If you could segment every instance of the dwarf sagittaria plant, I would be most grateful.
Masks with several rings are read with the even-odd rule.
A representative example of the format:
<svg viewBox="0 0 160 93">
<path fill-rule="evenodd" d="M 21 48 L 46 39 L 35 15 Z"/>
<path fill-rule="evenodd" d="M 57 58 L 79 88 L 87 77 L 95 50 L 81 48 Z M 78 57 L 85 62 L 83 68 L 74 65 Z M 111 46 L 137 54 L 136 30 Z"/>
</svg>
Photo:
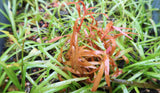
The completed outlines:
<svg viewBox="0 0 160 93">
<path fill-rule="evenodd" d="M 96 21 L 95 19 L 95 15 L 100 15 L 98 14 L 104 15 L 107 19 L 110 18 L 106 15 L 108 14 L 100 13 L 95 13 L 91 11 L 95 7 L 86 8 L 85 3 L 80 0 L 77 2 L 70 2 L 66 4 L 68 5 L 73 4 L 75 5 L 78 12 L 79 16 L 74 23 L 73 29 L 73 33 L 70 34 L 65 36 L 69 37 L 68 42 L 66 42 L 64 46 L 70 45 L 69 46 L 69 48 L 61 48 L 61 53 L 59 54 L 58 61 L 65 65 L 61 68 L 67 73 L 67 71 L 71 72 L 73 78 L 80 77 L 88 77 L 90 78 L 84 81 L 88 83 L 93 83 L 93 87 L 92 87 L 91 91 L 96 91 L 101 80 L 104 74 L 108 87 L 110 87 L 110 77 L 116 77 L 122 73 L 122 70 L 119 69 L 117 65 L 116 60 L 124 60 L 127 64 L 129 61 L 128 59 L 124 54 L 132 50 L 131 48 L 125 51 L 128 51 L 124 53 L 124 50 L 120 50 L 119 46 L 116 43 L 116 39 L 119 37 L 124 35 L 130 39 L 133 39 L 127 34 L 134 34 L 130 32 L 124 32 L 120 29 L 130 29 L 132 28 L 128 28 L 118 27 L 114 26 L 112 21 L 107 21 L 107 25 L 103 28 L 99 26 L 102 22 Z M 63 37 L 63 36 L 59 37 L 55 37 L 57 38 L 52 40 L 54 41 L 57 40 Z M 83 9 L 80 8 L 80 5 L 83 5 Z M 59 78 L 60 80 L 64 80 L 60 77 Z M 64 5 L 61 6 L 65 6 L 65 3 Z M 84 21 L 87 20 L 89 21 Z"/>
</svg>

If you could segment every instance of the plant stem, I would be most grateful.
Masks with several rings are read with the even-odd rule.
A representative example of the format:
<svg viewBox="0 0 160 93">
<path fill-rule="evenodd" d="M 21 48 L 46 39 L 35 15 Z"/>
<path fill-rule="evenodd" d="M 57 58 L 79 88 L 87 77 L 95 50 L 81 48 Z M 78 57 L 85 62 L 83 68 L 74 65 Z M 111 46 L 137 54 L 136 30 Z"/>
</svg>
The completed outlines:
<svg viewBox="0 0 160 93">
<path fill-rule="evenodd" d="M 26 40 L 23 40 L 22 51 L 21 57 L 22 57 L 21 70 L 22 74 L 21 72 L 22 76 L 22 82 L 21 80 L 22 84 L 22 89 L 25 90 L 25 78 L 24 65 L 23 59 L 24 57 L 24 41 Z"/>
<path fill-rule="evenodd" d="M 118 79 L 111 79 L 111 82 L 123 84 L 131 86 L 136 86 L 140 88 L 147 88 L 156 89 L 160 89 L 160 85 L 156 85 L 151 83 L 139 83 L 134 81 L 130 81 Z"/>
</svg>

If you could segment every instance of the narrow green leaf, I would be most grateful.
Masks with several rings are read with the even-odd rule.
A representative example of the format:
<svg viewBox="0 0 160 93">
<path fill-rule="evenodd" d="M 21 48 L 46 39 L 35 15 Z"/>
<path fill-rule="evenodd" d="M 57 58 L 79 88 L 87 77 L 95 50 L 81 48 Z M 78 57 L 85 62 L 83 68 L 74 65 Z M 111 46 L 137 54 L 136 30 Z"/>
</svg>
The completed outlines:
<svg viewBox="0 0 160 93">
<path fill-rule="evenodd" d="M 159 80 L 160 80 L 160 73 L 150 72 L 145 72 L 144 74 L 148 76 L 150 76 Z"/>
<path fill-rule="evenodd" d="M 11 68 L 7 67 L 7 66 L 4 62 L 0 62 L 1 67 L 2 66 L 9 78 L 18 89 L 22 90 L 21 86 L 17 77 L 15 73 Z"/>
<path fill-rule="evenodd" d="M 142 67 L 146 68 L 146 66 L 152 67 L 153 66 L 160 66 L 160 62 L 154 62 L 157 61 L 159 59 L 160 61 L 160 58 L 157 59 L 153 58 L 155 59 L 151 59 L 138 62 L 128 66 L 122 69 L 125 70 L 129 69 L 133 67 L 137 68 Z"/>
<path fill-rule="evenodd" d="M 44 93 L 53 92 L 51 93 L 56 92 L 58 91 L 54 91 L 58 88 L 63 89 L 64 87 L 65 86 L 71 84 L 73 82 L 75 82 L 87 79 L 86 77 L 84 78 L 79 78 L 71 79 L 63 81 L 49 85 L 46 86 L 40 89 L 34 90 L 33 89 L 33 93 L 39 93 L 37 92 L 42 93 Z"/>
<path fill-rule="evenodd" d="M 6 93 L 25 93 L 27 92 L 17 91 L 13 91 L 9 92 Z"/>
<path fill-rule="evenodd" d="M 123 91 L 123 93 L 129 93 L 126 86 L 123 84 L 122 83 L 121 87 Z"/>
<path fill-rule="evenodd" d="M 14 18 L 15 15 L 14 14 L 11 10 L 11 9 L 8 8 L 7 4 L 4 4 L 4 7 L 8 15 L 12 26 L 11 26 L 15 37 L 18 38 L 16 27 L 16 24 Z M 17 9 L 14 9 L 14 12 L 17 12 L 15 10 Z M 13 0 L 15 1 L 17 0 Z"/>
<path fill-rule="evenodd" d="M 55 77 L 56 75 L 57 77 L 57 73 L 55 72 L 53 72 L 53 73 L 49 75 L 46 79 L 43 80 L 45 81 L 43 81 L 37 86 L 35 90 L 36 90 L 43 88 L 48 82 L 49 84 L 49 81 Z"/>
<path fill-rule="evenodd" d="M 0 87 L 2 84 L 2 82 L 4 82 L 6 74 L 6 72 L 3 72 L 1 76 L 0 74 Z M 0 69 L 1 69 L 1 68 L 0 67 Z"/>
<path fill-rule="evenodd" d="M 50 68 L 54 70 L 59 74 L 66 78 L 66 79 L 70 79 L 70 76 L 68 75 L 57 66 L 52 64 L 49 62 L 47 62 L 46 65 Z"/>
<path fill-rule="evenodd" d="M 129 77 L 128 81 L 132 81 L 139 77 L 143 74 L 144 71 L 141 71 L 135 74 L 130 78 Z"/>
<path fill-rule="evenodd" d="M 63 65 L 59 62 L 52 56 L 42 47 L 40 45 L 39 47 L 43 53 L 47 55 L 51 60 L 52 61 L 61 66 Z"/>
<path fill-rule="evenodd" d="M 37 85 L 37 83 L 32 79 L 28 73 L 26 73 L 26 77 L 31 83 L 35 88 Z"/>
<path fill-rule="evenodd" d="M 136 93 L 140 93 L 139 89 L 137 88 L 139 87 L 134 87 L 134 88 L 136 92 Z"/>
<path fill-rule="evenodd" d="M 120 56 L 119 54 L 116 58 L 115 56 L 115 60 L 124 55 L 133 50 L 133 48 L 126 48 L 128 49 L 123 49 L 125 50 L 120 51 Z"/>
<path fill-rule="evenodd" d="M 95 44 L 103 50 L 106 50 L 103 43 L 101 41 L 99 37 L 97 37 L 97 40 L 99 41 L 93 40 L 93 41 Z"/>
</svg>

